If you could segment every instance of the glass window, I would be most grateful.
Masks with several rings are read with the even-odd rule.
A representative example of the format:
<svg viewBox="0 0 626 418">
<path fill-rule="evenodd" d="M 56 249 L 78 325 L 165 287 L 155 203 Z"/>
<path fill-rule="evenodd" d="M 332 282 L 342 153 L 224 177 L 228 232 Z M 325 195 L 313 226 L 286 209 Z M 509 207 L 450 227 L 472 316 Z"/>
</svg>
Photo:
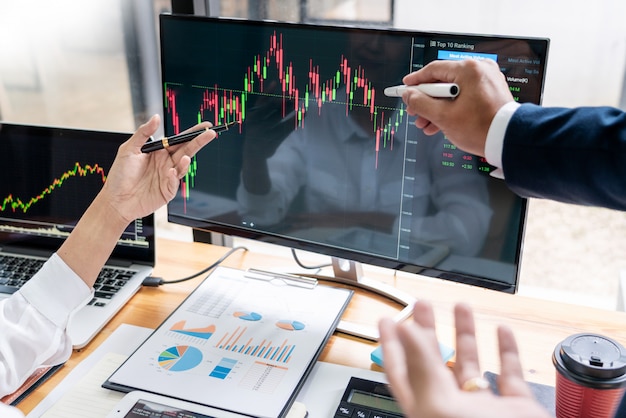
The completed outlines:
<svg viewBox="0 0 626 418">
<path fill-rule="evenodd" d="M 210 14 L 231 17 L 236 17 L 254 19 L 267 19 L 297 22 L 330 22 L 357 21 L 391 25 L 393 20 L 393 0 L 270 0 L 264 1 L 242 0 L 220 0 L 218 11 L 212 10 Z"/>
</svg>

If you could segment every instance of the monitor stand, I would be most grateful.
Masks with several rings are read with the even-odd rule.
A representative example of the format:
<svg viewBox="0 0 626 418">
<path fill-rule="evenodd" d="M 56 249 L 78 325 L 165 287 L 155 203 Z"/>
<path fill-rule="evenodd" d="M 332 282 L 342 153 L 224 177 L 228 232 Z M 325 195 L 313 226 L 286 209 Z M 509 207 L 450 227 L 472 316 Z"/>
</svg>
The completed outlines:
<svg viewBox="0 0 626 418">
<path fill-rule="evenodd" d="M 404 320 L 410 316 L 416 299 L 394 287 L 378 281 L 370 279 L 364 276 L 361 264 L 350 260 L 341 259 L 333 257 L 332 262 L 334 277 L 324 277 L 319 279 L 332 281 L 357 287 L 375 293 L 399 303 L 404 308 L 392 318 L 397 322 Z M 378 328 L 341 320 L 338 325 L 337 330 L 347 334 L 374 341 L 378 341 L 379 337 Z"/>
</svg>

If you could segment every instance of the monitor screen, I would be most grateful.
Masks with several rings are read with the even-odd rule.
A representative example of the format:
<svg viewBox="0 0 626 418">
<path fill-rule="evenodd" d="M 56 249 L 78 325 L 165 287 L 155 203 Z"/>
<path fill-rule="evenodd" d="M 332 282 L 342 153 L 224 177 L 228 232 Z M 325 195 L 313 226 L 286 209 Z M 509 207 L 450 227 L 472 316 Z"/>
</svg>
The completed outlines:
<svg viewBox="0 0 626 418">
<path fill-rule="evenodd" d="M 426 136 L 414 126 L 414 118 L 407 115 L 401 99 L 383 96 L 384 87 L 400 84 L 403 76 L 433 60 L 492 59 L 499 63 L 516 101 L 541 103 L 548 39 L 541 39 L 298 24 L 186 16 L 164 15 L 160 17 L 162 87 L 166 136 L 177 133 L 204 119 L 216 124 L 234 121 L 240 122 L 197 154 L 177 196 L 168 206 L 168 220 L 192 227 L 254 239 L 369 264 L 510 292 L 516 291 L 527 201 L 509 191 L 503 181 L 489 175 L 493 168 L 485 160 L 457 149 L 442 135 Z"/>
</svg>

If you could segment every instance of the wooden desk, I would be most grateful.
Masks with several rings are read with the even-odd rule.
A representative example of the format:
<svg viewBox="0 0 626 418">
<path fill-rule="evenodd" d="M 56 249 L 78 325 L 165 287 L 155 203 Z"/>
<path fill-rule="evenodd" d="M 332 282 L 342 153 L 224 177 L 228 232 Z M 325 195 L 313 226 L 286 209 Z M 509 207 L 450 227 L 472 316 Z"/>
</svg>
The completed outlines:
<svg viewBox="0 0 626 418">
<path fill-rule="evenodd" d="M 454 346 L 452 307 L 459 301 L 469 302 L 475 311 L 482 369 L 499 372 L 499 362 L 495 329 L 498 324 L 508 324 L 517 336 L 527 380 L 554 386 L 554 370 L 551 359 L 556 344 L 571 334 L 583 332 L 599 333 L 613 338 L 626 345 L 626 313 L 602 310 L 511 295 L 433 279 L 418 277 L 403 273 L 394 274 L 387 270 L 366 268 L 366 274 L 420 298 L 430 300 L 435 308 L 439 338 L 442 343 Z M 141 289 L 130 302 L 102 331 L 87 347 L 75 353 L 61 370 L 20 403 L 19 408 L 25 413 L 29 412 L 81 361 L 106 339 L 122 323 L 153 328 L 157 327 L 201 281 L 200 277 L 187 282 Z M 224 247 L 159 239 L 157 243 L 157 262 L 154 274 L 168 280 L 180 278 L 202 270 L 229 250 Z M 375 343 L 341 334 L 335 332 L 321 356 L 322 361 L 375 370 L 381 370 L 370 361 L 370 352 L 376 347 Z M 355 322 L 375 326 L 379 317 L 393 315 L 400 307 L 378 296 L 358 291 L 349 305 L 345 318 Z M 235 252 L 222 265 L 244 269 L 250 267 L 270 269 L 276 265 L 293 266 L 293 260 L 250 252 Z"/>
</svg>

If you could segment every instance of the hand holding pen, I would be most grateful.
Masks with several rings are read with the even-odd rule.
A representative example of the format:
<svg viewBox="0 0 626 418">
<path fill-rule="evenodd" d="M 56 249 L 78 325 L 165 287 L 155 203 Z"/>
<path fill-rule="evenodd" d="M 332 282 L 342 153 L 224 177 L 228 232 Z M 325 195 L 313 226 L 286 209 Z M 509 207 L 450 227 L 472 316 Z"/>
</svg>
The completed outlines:
<svg viewBox="0 0 626 418">
<path fill-rule="evenodd" d="M 422 83 L 417 85 L 399 85 L 385 88 L 384 93 L 386 96 L 393 97 L 401 97 L 406 90 L 410 89 L 416 89 L 434 98 L 450 98 L 452 99 L 458 96 L 460 92 L 459 86 L 455 83 Z"/>
<path fill-rule="evenodd" d="M 164 137 L 159 140 L 152 139 L 147 142 L 140 148 L 143 153 L 148 153 L 162 149 L 166 149 L 172 146 L 188 142 L 205 132 L 211 130 L 217 133 L 225 131 L 238 122 L 234 121 L 225 124 L 206 128 L 189 132 L 183 133 L 168 137 Z"/>
</svg>

